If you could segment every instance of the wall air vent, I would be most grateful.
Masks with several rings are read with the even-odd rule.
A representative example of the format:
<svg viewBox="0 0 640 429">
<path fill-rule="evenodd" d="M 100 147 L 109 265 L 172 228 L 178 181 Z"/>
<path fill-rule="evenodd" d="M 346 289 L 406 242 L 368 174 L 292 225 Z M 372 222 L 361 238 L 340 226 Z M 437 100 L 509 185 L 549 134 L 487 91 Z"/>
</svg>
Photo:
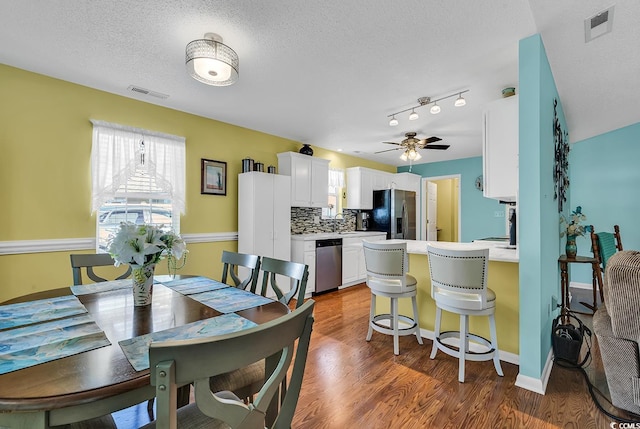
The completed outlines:
<svg viewBox="0 0 640 429">
<path fill-rule="evenodd" d="M 585 43 L 611 32 L 612 28 L 614 12 L 614 5 L 584 20 L 585 36 Z"/>
<path fill-rule="evenodd" d="M 135 93 L 149 96 L 161 99 L 166 99 L 170 96 L 168 95 L 153 91 L 139 87 L 131 85 L 127 88 L 127 90 Z"/>
</svg>

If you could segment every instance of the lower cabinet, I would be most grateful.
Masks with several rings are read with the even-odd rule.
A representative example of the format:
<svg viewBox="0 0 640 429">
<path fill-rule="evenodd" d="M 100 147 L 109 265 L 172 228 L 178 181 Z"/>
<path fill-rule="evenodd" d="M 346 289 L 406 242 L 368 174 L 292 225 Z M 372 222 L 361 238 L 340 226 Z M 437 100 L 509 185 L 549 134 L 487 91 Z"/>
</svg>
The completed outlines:
<svg viewBox="0 0 640 429">
<path fill-rule="evenodd" d="M 291 245 L 291 260 L 295 262 L 302 263 L 308 265 L 308 273 L 309 273 L 306 287 L 305 296 L 309 297 L 315 290 L 315 274 L 316 268 L 315 241 L 313 240 L 306 241 L 298 240 L 292 240 Z"/>
<path fill-rule="evenodd" d="M 342 278 L 342 286 L 349 286 L 366 281 L 366 267 L 362 240 L 373 241 L 386 240 L 386 234 L 382 233 L 378 235 L 369 235 L 365 237 L 356 237 L 343 239 Z"/>
</svg>

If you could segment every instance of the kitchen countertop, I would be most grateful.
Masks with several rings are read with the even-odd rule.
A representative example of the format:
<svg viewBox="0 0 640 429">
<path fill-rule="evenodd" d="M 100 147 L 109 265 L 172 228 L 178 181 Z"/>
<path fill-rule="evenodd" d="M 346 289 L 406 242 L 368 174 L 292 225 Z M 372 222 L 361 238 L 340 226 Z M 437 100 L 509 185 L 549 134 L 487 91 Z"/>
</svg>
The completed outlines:
<svg viewBox="0 0 640 429">
<path fill-rule="evenodd" d="M 301 234 L 291 235 L 291 240 L 307 241 L 320 240 L 336 238 L 349 238 L 373 236 L 386 234 L 385 232 L 375 231 L 349 231 L 347 232 L 329 232 Z"/>
<path fill-rule="evenodd" d="M 437 242 L 417 240 L 397 240 L 407 242 L 407 251 L 411 254 L 427 254 L 427 244 L 437 247 L 449 249 L 470 249 L 489 248 L 489 259 L 490 261 L 519 263 L 519 257 L 517 249 L 508 249 L 503 247 L 505 243 L 492 243 L 488 242 L 480 243 L 476 242 L 470 243 L 446 242 Z"/>
</svg>

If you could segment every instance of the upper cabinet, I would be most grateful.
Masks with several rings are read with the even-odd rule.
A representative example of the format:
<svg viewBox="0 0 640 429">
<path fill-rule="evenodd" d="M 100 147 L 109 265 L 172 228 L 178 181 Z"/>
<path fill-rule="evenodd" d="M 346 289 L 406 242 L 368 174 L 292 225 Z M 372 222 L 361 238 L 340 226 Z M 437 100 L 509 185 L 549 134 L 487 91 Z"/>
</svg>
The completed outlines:
<svg viewBox="0 0 640 429">
<path fill-rule="evenodd" d="M 291 176 L 291 207 L 327 207 L 328 203 L 328 176 L 329 160 L 324 159 L 301 154 L 293 152 L 277 153 L 278 159 L 279 174 Z"/>
<path fill-rule="evenodd" d="M 399 173 L 397 174 L 361 167 L 346 168 L 347 180 L 347 202 L 345 208 L 352 209 L 370 210 L 373 209 L 373 191 L 393 188 L 407 190 L 411 190 L 419 193 L 420 183 L 420 176 L 409 173 Z"/>
<path fill-rule="evenodd" d="M 518 128 L 519 119 L 518 102 L 518 95 L 497 100 L 486 105 L 483 112 L 483 195 L 488 198 L 515 202 L 518 189 L 518 147 L 519 143 Z"/>
</svg>

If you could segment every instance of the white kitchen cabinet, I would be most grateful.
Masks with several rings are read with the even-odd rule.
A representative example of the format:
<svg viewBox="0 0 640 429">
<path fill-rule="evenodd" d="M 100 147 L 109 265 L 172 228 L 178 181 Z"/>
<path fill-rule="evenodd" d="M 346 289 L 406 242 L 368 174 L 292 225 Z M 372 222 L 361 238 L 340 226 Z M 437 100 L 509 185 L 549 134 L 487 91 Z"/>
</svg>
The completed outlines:
<svg viewBox="0 0 640 429">
<path fill-rule="evenodd" d="M 301 154 L 293 152 L 277 153 L 278 159 L 279 173 L 283 175 L 291 176 L 291 207 L 327 207 L 328 203 L 328 176 L 329 160 L 324 159 Z"/>
<path fill-rule="evenodd" d="M 256 172 L 247 172 L 238 175 L 238 252 L 270 257 L 287 261 L 291 260 L 291 222 L 290 187 L 291 180 L 288 176 Z"/>
<path fill-rule="evenodd" d="M 518 95 L 497 100 L 486 105 L 483 112 L 483 193 L 484 197 L 506 201 L 516 201 L 516 196 L 518 189 L 518 147 L 519 143 L 518 128 L 519 118 Z"/>
<path fill-rule="evenodd" d="M 305 296 L 308 297 L 315 291 L 316 260 L 315 247 L 315 241 L 313 240 L 308 241 L 296 240 L 292 240 L 291 253 L 292 261 L 305 264 L 308 266 L 308 273 L 309 273 L 306 287 Z"/>
<path fill-rule="evenodd" d="M 366 281 L 366 266 L 364 257 L 363 240 L 372 241 L 386 240 L 386 233 L 381 233 L 377 235 L 368 235 L 364 237 L 344 238 L 342 251 L 343 257 L 342 261 L 343 267 L 343 286 L 348 286 L 360 283 Z"/>
<path fill-rule="evenodd" d="M 354 209 L 371 210 L 373 207 L 373 191 L 378 190 L 391 188 L 394 176 L 394 174 L 382 171 L 360 167 L 346 168 L 347 178 L 347 204 L 345 208 Z"/>
<path fill-rule="evenodd" d="M 396 189 L 406 190 L 415 192 L 419 195 L 420 191 L 421 181 L 421 176 L 419 175 L 407 172 L 402 172 L 394 175 L 393 180 Z M 419 201 L 416 202 L 419 203 Z"/>
</svg>

